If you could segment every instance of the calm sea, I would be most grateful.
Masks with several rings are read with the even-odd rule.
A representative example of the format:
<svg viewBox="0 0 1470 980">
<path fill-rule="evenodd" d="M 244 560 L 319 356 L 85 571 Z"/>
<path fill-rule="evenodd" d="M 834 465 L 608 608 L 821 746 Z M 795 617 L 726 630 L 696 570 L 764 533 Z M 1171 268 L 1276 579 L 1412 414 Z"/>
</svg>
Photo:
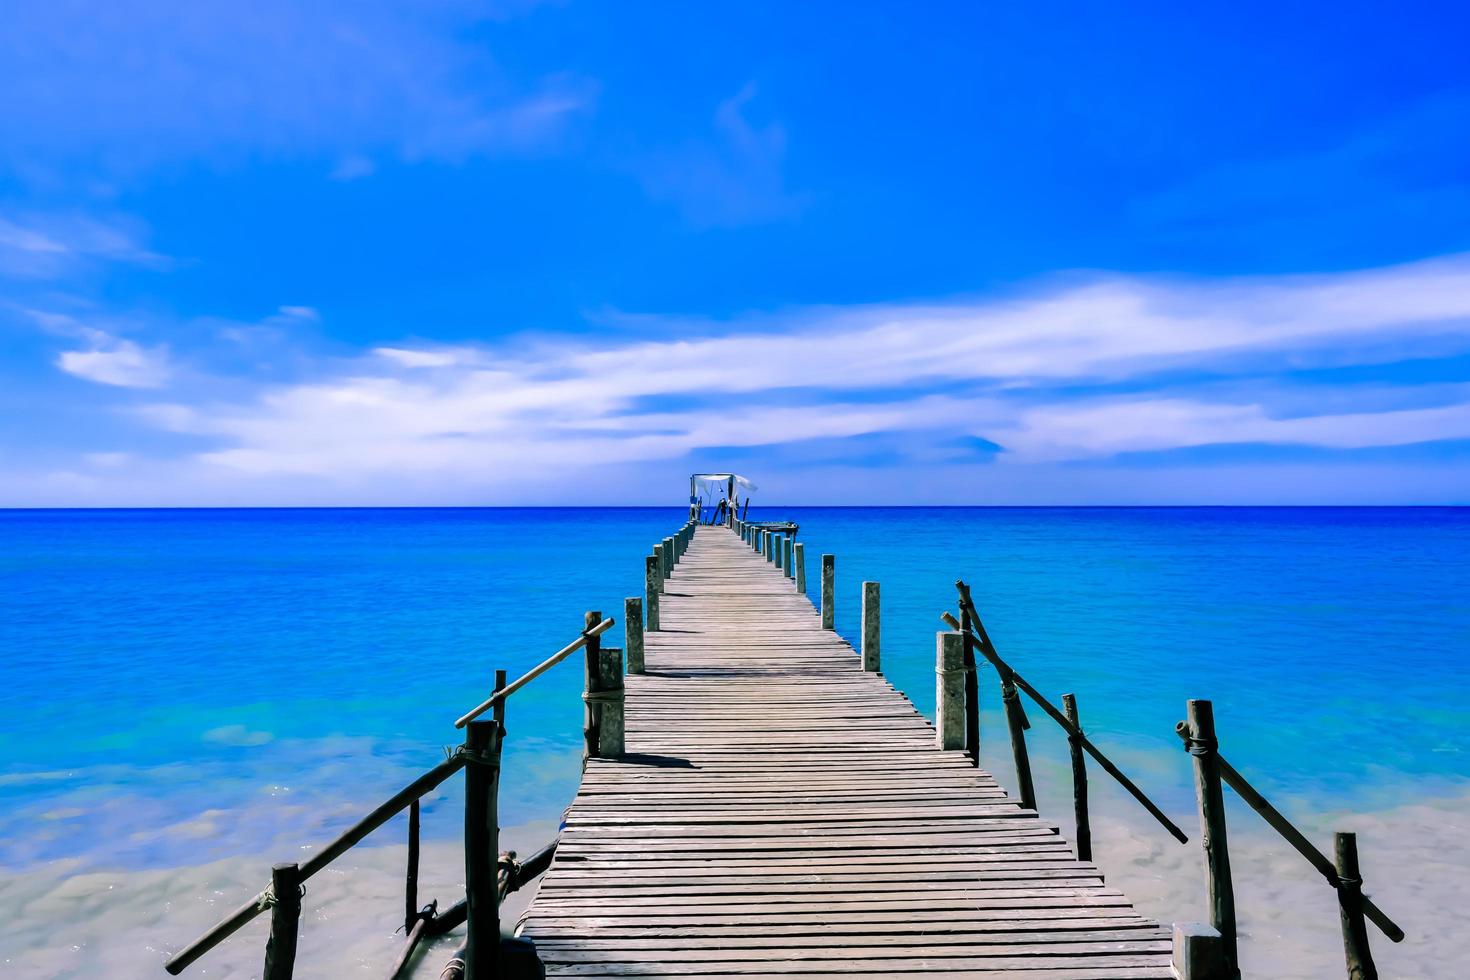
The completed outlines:
<svg viewBox="0 0 1470 980">
<path fill-rule="evenodd" d="M 575 636 L 587 608 L 621 617 L 622 598 L 640 592 L 643 553 L 682 519 L 681 509 L 415 509 L 0 512 L 0 866 L 19 868 L 70 857 L 81 867 L 138 868 L 186 864 L 322 840 L 441 757 L 457 715 L 486 695 L 497 666 L 518 674 Z M 960 577 L 969 582 L 1000 652 L 1045 693 L 1076 692 L 1086 728 L 1186 825 L 1193 819 L 1187 760 L 1172 731 L 1188 697 L 1213 698 L 1224 752 L 1289 810 L 1370 809 L 1417 795 L 1464 791 L 1470 768 L 1464 747 L 1470 727 L 1470 509 L 877 509 L 767 508 L 749 516 L 797 519 L 810 556 L 836 554 L 838 629 L 854 637 L 861 580 L 882 583 L 885 673 L 927 713 L 932 712 L 934 636 Z M 574 659 L 513 698 L 502 797 L 505 824 L 555 818 L 575 792 L 580 760 L 580 667 Z M 1041 778 L 1059 777 L 1065 745 L 1033 710 Z M 425 832 L 452 838 L 460 821 L 452 786 L 427 809 Z M 993 711 L 985 717 L 986 761 L 1006 781 L 1004 730 Z M 982 696 L 995 708 L 994 675 L 985 674 Z"/>
</svg>

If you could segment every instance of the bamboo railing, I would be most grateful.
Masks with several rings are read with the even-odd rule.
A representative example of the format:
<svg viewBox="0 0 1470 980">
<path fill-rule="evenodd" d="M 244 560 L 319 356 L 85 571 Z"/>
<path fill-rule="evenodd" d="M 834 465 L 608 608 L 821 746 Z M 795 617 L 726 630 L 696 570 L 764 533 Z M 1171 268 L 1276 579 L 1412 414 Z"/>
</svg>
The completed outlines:
<svg viewBox="0 0 1470 980">
<path fill-rule="evenodd" d="M 480 980 L 536 973 L 534 948 L 528 942 L 501 939 L 499 916 L 500 901 L 545 871 L 555 854 L 555 840 L 523 861 L 499 849 L 498 800 L 507 703 L 512 695 L 578 650 L 585 651 L 584 765 L 587 758 L 617 758 L 623 754 L 623 649 L 602 646 L 601 638 L 616 622 L 594 610 L 586 613 L 580 635 L 512 682 L 498 670 L 492 695 L 456 719 L 454 727 L 465 730 L 465 739 L 446 758 L 413 780 L 302 863 L 274 865 L 269 885 L 164 962 L 168 974 L 179 974 L 264 912 L 270 911 L 263 980 L 292 980 L 305 882 L 399 814 L 408 811 L 408 842 L 404 900 L 405 943 L 388 976 L 399 977 L 423 941 L 466 925 L 466 941 L 441 974 L 453 980 Z M 465 897 L 440 913 L 437 901 L 419 907 L 420 799 L 462 770 L 465 774 Z M 629 670 L 643 672 L 644 603 L 651 629 L 657 629 L 657 594 L 693 535 L 692 521 L 658 544 L 649 560 L 650 590 L 642 600 L 632 596 L 625 601 Z"/>
<path fill-rule="evenodd" d="M 1334 836 L 1335 861 L 1328 858 L 1220 755 L 1211 701 L 1190 700 L 1187 719 L 1174 727 L 1194 763 L 1194 778 L 1204 852 L 1210 925 L 1177 924 L 1174 931 L 1174 971 L 1181 980 L 1235 980 L 1240 976 L 1234 898 L 1222 788 L 1229 786 L 1317 870 L 1338 894 L 1348 980 L 1378 980 L 1364 923 L 1372 921 L 1393 943 L 1403 941 L 1405 932 L 1362 892 L 1355 834 L 1338 832 Z M 943 748 L 964 748 L 978 766 L 979 714 L 972 649 L 997 670 L 1023 806 L 1036 807 L 1025 737 L 1029 725 L 1015 692 L 1023 692 L 1063 729 L 1068 738 L 1072 769 L 1077 853 L 1080 860 L 1092 860 L 1085 753 L 1091 756 L 1182 844 L 1188 840 L 1182 831 L 1088 739 L 1081 728 L 1074 694 L 1064 694 L 1060 711 L 998 655 L 975 608 L 968 585 L 956 582 L 961 618 L 946 612 L 940 618 L 956 633 L 940 633 L 938 717 L 935 723 Z"/>
</svg>

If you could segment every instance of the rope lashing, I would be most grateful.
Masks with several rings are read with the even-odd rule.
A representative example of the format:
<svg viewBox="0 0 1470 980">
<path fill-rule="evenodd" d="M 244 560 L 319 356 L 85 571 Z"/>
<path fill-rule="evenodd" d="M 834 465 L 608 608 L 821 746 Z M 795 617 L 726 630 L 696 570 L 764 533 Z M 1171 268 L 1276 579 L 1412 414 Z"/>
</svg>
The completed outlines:
<svg viewBox="0 0 1470 980">
<path fill-rule="evenodd" d="M 1176 732 L 1183 741 L 1185 750 L 1191 755 L 1199 757 L 1215 756 L 1218 752 L 1218 738 L 1200 738 L 1195 735 L 1187 721 L 1181 721 L 1175 725 Z"/>
<path fill-rule="evenodd" d="M 498 869 L 505 874 L 507 894 L 518 890 L 522 884 L 521 878 L 522 866 L 516 859 L 516 851 L 505 851 L 500 854 L 497 864 Z"/>
<path fill-rule="evenodd" d="M 498 770 L 500 766 L 500 757 L 498 752 L 493 753 L 472 749 L 465 745 L 461 745 L 455 754 L 469 764 L 479 765 Z"/>
<path fill-rule="evenodd" d="M 1001 672 L 1001 699 L 1008 706 L 1014 703 L 1018 709 L 1022 730 L 1029 730 L 1031 726 L 1024 705 L 1019 696 L 1019 692 L 1014 680 L 1014 672 L 1007 669 Z"/>
<path fill-rule="evenodd" d="M 582 696 L 584 702 L 591 704 L 616 703 L 622 702 L 624 698 L 624 687 L 592 692 L 584 692 Z"/>
<path fill-rule="evenodd" d="M 256 909 L 262 913 L 280 904 L 280 899 L 274 894 L 274 883 L 270 883 L 257 897 Z M 305 884 L 298 885 L 298 901 L 304 898 L 307 892 Z"/>
</svg>

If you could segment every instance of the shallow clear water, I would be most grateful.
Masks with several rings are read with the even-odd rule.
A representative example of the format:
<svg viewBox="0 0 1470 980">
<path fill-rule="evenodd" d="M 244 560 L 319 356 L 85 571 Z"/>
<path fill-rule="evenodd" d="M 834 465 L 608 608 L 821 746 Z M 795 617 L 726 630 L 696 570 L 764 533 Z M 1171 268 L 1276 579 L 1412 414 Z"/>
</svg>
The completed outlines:
<svg viewBox="0 0 1470 980">
<path fill-rule="evenodd" d="M 588 607 L 621 618 L 622 598 L 640 591 L 643 553 L 683 518 L 679 508 L 650 509 L 308 510 L 0 512 L 0 866 L 19 868 L 68 857 L 85 867 L 167 867 L 321 841 L 441 757 L 441 746 L 458 741 L 452 719 L 486 695 L 495 667 L 521 672 L 576 635 Z M 1448 509 L 769 509 L 749 516 L 799 520 L 815 590 L 820 553 L 837 555 L 839 631 L 855 636 L 860 580 L 882 583 L 884 672 L 927 713 L 932 711 L 934 636 L 960 577 L 969 582 L 999 651 L 1045 693 L 1077 692 L 1085 725 L 1186 827 L 1193 818 L 1187 761 L 1172 730 L 1189 696 L 1213 698 L 1224 752 L 1290 812 L 1365 809 L 1465 788 L 1470 763 L 1461 747 L 1470 726 L 1470 510 Z M 507 825 L 554 817 L 574 794 L 580 761 L 580 668 L 574 658 L 513 698 L 501 812 Z M 1032 712 L 1040 781 L 1060 779 L 1064 745 L 1038 710 Z M 450 838 L 459 831 L 453 784 L 427 808 L 425 833 Z M 985 717 L 986 762 L 1008 781 L 1003 727 L 994 713 Z M 984 674 L 982 697 L 996 707 L 993 675 Z"/>
</svg>

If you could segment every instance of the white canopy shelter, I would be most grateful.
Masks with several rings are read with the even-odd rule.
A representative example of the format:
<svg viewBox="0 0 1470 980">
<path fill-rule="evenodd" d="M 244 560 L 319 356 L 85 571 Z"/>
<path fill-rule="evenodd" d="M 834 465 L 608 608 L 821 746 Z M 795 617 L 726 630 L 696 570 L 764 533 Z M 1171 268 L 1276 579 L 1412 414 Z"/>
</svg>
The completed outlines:
<svg viewBox="0 0 1470 980">
<path fill-rule="evenodd" d="M 745 477 L 732 473 L 697 473 L 690 476 L 690 519 L 704 523 L 703 512 L 707 504 L 716 509 L 709 522 L 732 524 L 739 504 L 740 489 L 744 488 L 745 506 L 749 506 L 750 494 L 757 489 L 756 485 Z"/>
</svg>

